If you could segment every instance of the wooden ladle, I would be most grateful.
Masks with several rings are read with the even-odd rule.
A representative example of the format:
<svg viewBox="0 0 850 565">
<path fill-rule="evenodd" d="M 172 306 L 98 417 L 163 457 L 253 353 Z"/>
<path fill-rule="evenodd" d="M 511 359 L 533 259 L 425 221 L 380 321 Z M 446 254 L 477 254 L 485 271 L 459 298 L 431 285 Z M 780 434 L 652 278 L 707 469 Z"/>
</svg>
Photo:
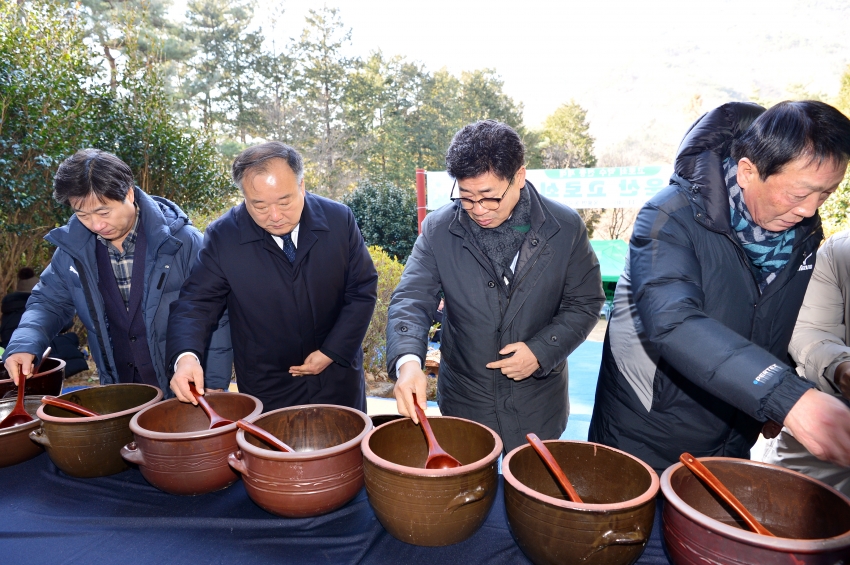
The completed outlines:
<svg viewBox="0 0 850 565">
<path fill-rule="evenodd" d="M 41 402 L 46 405 L 49 405 L 65 409 L 87 417 L 96 417 L 102 414 L 95 412 L 76 403 L 52 396 L 47 395 L 41 398 Z"/>
<path fill-rule="evenodd" d="M 292 448 L 265 430 L 247 421 L 241 419 L 236 422 L 237 427 L 265 442 L 271 445 L 282 452 L 295 452 Z"/>
<path fill-rule="evenodd" d="M 530 433 L 525 436 L 529 443 L 541 458 L 546 466 L 555 477 L 558 483 L 571 502 L 584 503 L 570 482 L 550 451 L 540 439 L 534 433 Z"/>
<path fill-rule="evenodd" d="M 429 451 L 425 466 L 426 469 L 441 469 L 454 468 L 462 466 L 460 462 L 442 449 L 436 439 L 424 411 L 419 406 L 414 392 L 413 399 L 414 409 L 419 420 L 422 429 L 425 435 Z"/>
<path fill-rule="evenodd" d="M 680 455 L 680 462 L 699 478 L 701 481 L 719 496 L 730 506 L 737 512 L 750 529 L 759 534 L 775 537 L 772 533 L 763 526 L 758 521 L 746 508 L 725 486 L 719 479 L 698 460 L 686 452 Z"/>
<path fill-rule="evenodd" d="M 235 423 L 221 416 L 213 409 L 204 396 L 200 395 L 195 387 L 194 383 L 189 383 L 189 389 L 191 393 L 210 419 L 209 429 L 213 429 Z"/>
<path fill-rule="evenodd" d="M 33 421 L 33 419 L 27 412 L 24 405 L 25 385 L 26 380 L 25 376 L 21 374 L 18 378 L 18 387 L 16 404 L 13 409 L 0 423 L 0 430 Z M 33 377 L 38 375 L 41 367 L 44 361 L 48 356 L 52 347 L 48 347 L 43 354 L 40 362 L 33 373 Z"/>
</svg>

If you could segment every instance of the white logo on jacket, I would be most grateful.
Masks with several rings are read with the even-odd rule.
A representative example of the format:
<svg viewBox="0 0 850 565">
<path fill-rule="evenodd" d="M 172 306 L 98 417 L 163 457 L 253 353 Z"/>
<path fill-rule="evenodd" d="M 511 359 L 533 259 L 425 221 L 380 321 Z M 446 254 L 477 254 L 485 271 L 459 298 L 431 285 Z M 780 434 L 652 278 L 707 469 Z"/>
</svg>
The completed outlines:
<svg viewBox="0 0 850 565">
<path fill-rule="evenodd" d="M 812 259 L 813 253 L 809 253 L 804 259 L 798 270 L 799 271 L 813 270 L 813 265 L 807 263 L 811 257 Z"/>
</svg>

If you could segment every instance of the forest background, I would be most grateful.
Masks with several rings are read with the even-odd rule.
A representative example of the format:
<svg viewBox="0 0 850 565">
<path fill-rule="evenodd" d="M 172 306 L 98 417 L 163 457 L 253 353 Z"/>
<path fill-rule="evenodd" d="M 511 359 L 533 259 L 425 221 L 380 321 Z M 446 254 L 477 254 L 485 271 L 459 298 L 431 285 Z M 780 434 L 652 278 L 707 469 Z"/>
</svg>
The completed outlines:
<svg viewBox="0 0 850 565">
<path fill-rule="evenodd" d="M 523 103 L 508 95 L 497 69 L 433 70 L 403 56 L 375 51 L 359 57 L 351 54 L 352 29 L 345 26 L 340 10 L 327 6 L 308 10 L 299 35 L 288 39 L 274 32 L 288 14 L 279 6 L 264 4 L 259 23 L 256 3 L 249 0 L 188 0 L 184 17 L 174 18 L 170 0 L 0 0 L 0 296 L 14 288 L 16 270 L 27 265 L 41 272 L 53 252 L 42 239 L 47 231 L 66 222 L 70 213 L 52 202 L 52 177 L 60 162 L 79 148 L 95 147 L 114 152 L 130 165 L 141 189 L 176 201 L 201 229 L 240 199 L 229 180 L 228 167 L 234 155 L 251 144 L 274 138 L 297 147 L 305 156 L 307 189 L 350 205 L 380 269 L 385 271 L 380 301 L 387 301 L 416 236 L 414 169 L 444 170 L 444 155 L 453 134 L 464 125 L 485 117 L 507 122 L 519 132 L 527 147 L 528 168 L 562 168 L 664 164 L 672 162 L 675 146 L 650 137 L 625 139 L 598 155 L 583 101 L 566 100 L 537 127 L 525 125 Z M 636 210 L 580 210 L 593 238 L 626 239 Z M 846 229 L 850 184 L 846 181 L 821 211 L 829 232 Z M 835 97 L 796 86 L 790 88 L 792 98 L 822 98 L 850 115 L 850 66 Z M 694 93 L 682 112 L 692 121 L 705 111 L 701 93 Z M 756 89 L 748 98 L 767 106 L 779 101 L 763 98 Z"/>
</svg>

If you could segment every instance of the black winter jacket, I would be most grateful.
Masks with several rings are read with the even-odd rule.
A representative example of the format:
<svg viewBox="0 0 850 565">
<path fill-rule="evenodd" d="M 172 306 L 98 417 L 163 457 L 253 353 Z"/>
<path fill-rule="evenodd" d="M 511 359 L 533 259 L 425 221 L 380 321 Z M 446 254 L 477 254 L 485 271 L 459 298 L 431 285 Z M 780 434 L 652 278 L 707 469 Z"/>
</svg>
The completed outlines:
<svg viewBox="0 0 850 565">
<path fill-rule="evenodd" d="M 764 109 L 753 104 L 730 103 L 711 111 L 694 124 L 680 146 L 671 185 L 648 202 L 639 213 L 631 239 L 627 267 L 617 287 L 614 308 L 605 341 L 589 439 L 627 451 L 640 458 L 660 472 L 675 462 L 684 450 L 696 456 L 726 456 L 747 458 L 764 422 L 769 419 L 781 423 L 795 402 L 812 386 L 789 369 L 788 345 L 823 235 L 818 215 L 798 223 L 792 258 L 761 295 L 744 251 L 731 227 L 729 204 L 722 163 L 730 154 L 731 143 Z"/>
</svg>

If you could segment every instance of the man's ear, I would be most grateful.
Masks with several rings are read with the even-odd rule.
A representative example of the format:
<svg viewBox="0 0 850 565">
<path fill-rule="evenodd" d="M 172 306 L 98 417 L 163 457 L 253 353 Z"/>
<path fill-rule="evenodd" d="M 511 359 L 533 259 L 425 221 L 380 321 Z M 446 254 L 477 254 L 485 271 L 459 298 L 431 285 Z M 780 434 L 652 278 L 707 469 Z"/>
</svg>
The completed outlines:
<svg viewBox="0 0 850 565">
<path fill-rule="evenodd" d="M 302 194 L 302 196 L 305 196 L 306 194 L 305 184 L 305 180 L 302 178 L 300 186 L 300 190 Z"/>
<path fill-rule="evenodd" d="M 134 203 L 135 193 L 134 187 L 132 186 L 131 186 L 128 191 L 126 197 L 125 195 L 125 200 L 129 201 L 131 204 Z"/>
<path fill-rule="evenodd" d="M 526 179 L 526 168 L 524 164 L 514 175 L 514 183 L 518 185 L 521 189 L 524 187 Z"/>
<path fill-rule="evenodd" d="M 751 162 L 748 158 L 744 157 L 738 161 L 737 178 L 737 182 L 740 188 L 744 190 L 752 186 L 755 181 L 760 178 L 759 176 L 759 172 L 755 164 Z"/>
</svg>

